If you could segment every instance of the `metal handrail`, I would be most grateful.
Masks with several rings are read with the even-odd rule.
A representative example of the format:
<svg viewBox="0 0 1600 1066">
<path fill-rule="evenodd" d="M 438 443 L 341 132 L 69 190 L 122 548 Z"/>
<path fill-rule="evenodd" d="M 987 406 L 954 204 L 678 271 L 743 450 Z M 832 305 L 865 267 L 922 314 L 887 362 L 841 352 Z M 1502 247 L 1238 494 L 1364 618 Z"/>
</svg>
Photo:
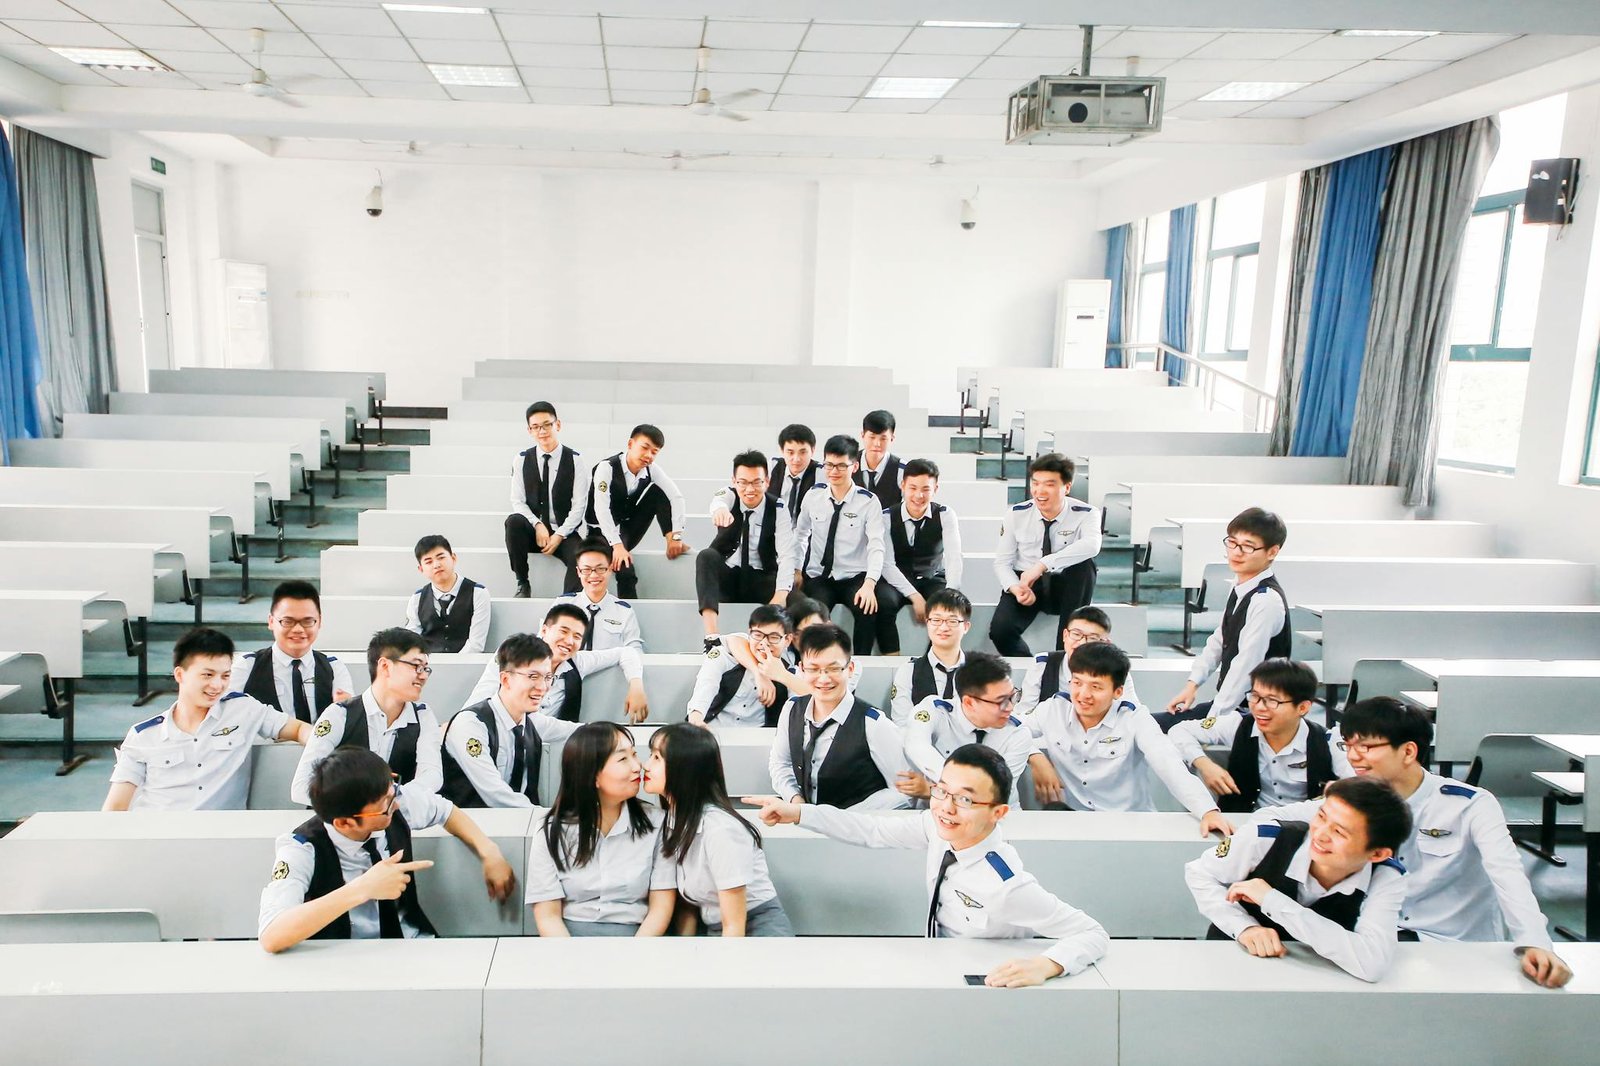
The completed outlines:
<svg viewBox="0 0 1600 1066">
<path fill-rule="evenodd" d="M 1237 388 L 1246 399 L 1253 400 L 1253 411 L 1240 410 L 1242 415 L 1253 416 L 1254 428 L 1258 431 L 1269 429 L 1275 421 L 1276 396 L 1253 384 L 1217 368 L 1213 365 L 1161 342 L 1122 342 L 1108 345 L 1109 349 L 1125 351 L 1132 355 L 1123 361 L 1130 370 L 1138 368 L 1141 353 L 1150 352 L 1150 362 L 1154 369 L 1171 371 L 1167 361 L 1175 360 L 1185 365 L 1182 386 L 1199 388 L 1203 391 L 1206 408 L 1216 408 L 1216 389 L 1219 382 Z"/>
</svg>

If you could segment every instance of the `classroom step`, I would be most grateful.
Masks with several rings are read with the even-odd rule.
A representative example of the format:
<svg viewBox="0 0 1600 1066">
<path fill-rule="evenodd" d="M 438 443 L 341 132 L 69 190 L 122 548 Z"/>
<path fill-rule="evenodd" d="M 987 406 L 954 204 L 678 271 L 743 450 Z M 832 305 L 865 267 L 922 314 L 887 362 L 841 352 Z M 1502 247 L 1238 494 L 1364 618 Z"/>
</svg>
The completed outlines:
<svg viewBox="0 0 1600 1066">
<path fill-rule="evenodd" d="M 429 444 L 430 432 L 426 427 L 418 426 L 395 425 L 386 416 L 382 442 L 380 446 L 376 421 L 368 423 L 365 431 L 368 455 L 377 447 L 412 446 Z"/>
<path fill-rule="evenodd" d="M 370 442 L 363 453 L 358 450 L 351 449 L 341 454 L 340 463 L 342 469 L 351 472 L 372 471 L 405 472 L 410 470 L 410 445 L 392 443 L 382 446 Z"/>
</svg>

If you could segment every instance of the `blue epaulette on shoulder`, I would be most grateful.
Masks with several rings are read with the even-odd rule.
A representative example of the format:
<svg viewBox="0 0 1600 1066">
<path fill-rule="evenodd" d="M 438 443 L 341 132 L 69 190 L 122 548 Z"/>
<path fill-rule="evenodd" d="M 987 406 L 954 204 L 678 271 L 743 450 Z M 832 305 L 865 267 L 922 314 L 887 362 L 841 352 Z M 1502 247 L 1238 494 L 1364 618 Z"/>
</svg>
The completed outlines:
<svg viewBox="0 0 1600 1066">
<path fill-rule="evenodd" d="M 1024 502 L 1011 506 L 1011 511 L 1021 511 L 1029 509 L 1032 505 L 1032 501 L 1024 501 Z"/>
<path fill-rule="evenodd" d="M 324 656 L 329 662 L 334 662 L 338 661 L 337 656 L 329 654 Z"/>
<path fill-rule="evenodd" d="M 1376 865 L 1383 866 L 1388 866 L 1396 869 L 1399 873 L 1404 874 L 1407 872 L 1403 864 L 1399 859 L 1391 857 L 1385 860 Z"/>
<path fill-rule="evenodd" d="M 1004 882 L 1014 877 L 1014 873 L 997 852 L 992 851 L 985 854 L 985 859 L 994 869 Z"/>
<path fill-rule="evenodd" d="M 933 702 L 934 707 L 949 712 L 953 711 L 953 706 L 951 702 L 943 699 L 935 699 Z"/>
<path fill-rule="evenodd" d="M 134 725 L 134 731 L 137 733 L 159 724 L 164 720 L 164 714 L 161 714 Z"/>
<path fill-rule="evenodd" d="M 866 716 L 870 719 L 877 719 L 881 717 L 880 712 L 875 708 L 869 705 L 864 708 Z"/>
<path fill-rule="evenodd" d="M 1256 826 L 1258 837 L 1265 838 L 1276 838 L 1279 834 L 1282 826 L 1276 822 L 1264 822 Z"/>
<path fill-rule="evenodd" d="M 248 660 L 252 660 L 257 657 L 258 653 L 259 652 L 253 651 L 242 654 L 242 659 Z"/>
<path fill-rule="evenodd" d="M 224 702 L 238 698 L 243 697 L 247 694 L 242 691 L 232 691 L 223 695 L 219 701 L 220 702 Z"/>
<path fill-rule="evenodd" d="M 618 599 L 614 602 L 619 605 L 623 607 L 631 610 L 632 608 L 631 603 Z"/>
<path fill-rule="evenodd" d="M 1089 512 L 1093 510 L 1092 506 L 1079 504 L 1070 505 L 1072 511 L 1077 512 Z"/>
<path fill-rule="evenodd" d="M 1015 716 L 1009 716 L 1008 721 L 1013 726 L 1021 726 L 1022 722 Z"/>
<path fill-rule="evenodd" d="M 415 710 L 419 712 L 427 710 L 428 708 L 426 704 L 420 701 L 413 703 Z"/>
<path fill-rule="evenodd" d="M 784 510 L 786 507 L 785 503 L 781 500 L 775 500 L 774 502 L 777 510 Z"/>
<path fill-rule="evenodd" d="M 305 844 L 309 845 L 310 841 L 304 836 L 298 833 L 292 833 L 292 839 L 301 844 Z"/>
<path fill-rule="evenodd" d="M 1138 709 L 1138 705 L 1132 701 L 1126 700 L 1121 700 L 1117 703 L 1119 708 L 1126 708 L 1131 711 Z"/>
<path fill-rule="evenodd" d="M 576 593 L 562 593 L 555 598 L 558 603 L 559 601 L 575 599 L 578 594 Z"/>
<path fill-rule="evenodd" d="M 1044 663 L 1048 661 L 1049 657 L 1049 653 L 1041 653 L 1034 657 L 1036 663 Z"/>
<path fill-rule="evenodd" d="M 1456 784 L 1445 784 L 1440 787 L 1440 794 L 1447 795 L 1458 796 L 1469 799 L 1474 797 L 1477 793 L 1476 789 L 1464 785 Z"/>
<path fill-rule="evenodd" d="M 859 486 L 857 486 L 855 490 L 856 494 L 862 495 L 870 498 L 874 495 L 871 491 Z"/>
<path fill-rule="evenodd" d="M 813 492 L 822 489 L 827 488 L 825 484 L 821 482 L 813 483 L 812 489 L 808 490 Z"/>
</svg>

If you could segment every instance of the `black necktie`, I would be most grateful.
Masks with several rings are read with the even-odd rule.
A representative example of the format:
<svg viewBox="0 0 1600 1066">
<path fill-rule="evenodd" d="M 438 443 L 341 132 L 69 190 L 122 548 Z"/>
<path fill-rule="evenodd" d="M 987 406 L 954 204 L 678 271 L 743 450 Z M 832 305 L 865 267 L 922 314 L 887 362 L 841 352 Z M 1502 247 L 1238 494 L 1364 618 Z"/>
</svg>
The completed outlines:
<svg viewBox="0 0 1600 1066">
<path fill-rule="evenodd" d="M 1056 521 L 1055 519 L 1045 519 L 1043 525 L 1043 530 L 1041 542 L 1041 556 L 1048 556 L 1051 552 L 1051 530 Z"/>
<path fill-rule="evenodd" d="M 833 514 L 830 521 L 821 560 L 821 577 L 830 578 L 834 558 L 835 542 L 838 530 L 842 508 L 848 500 L 848 496 L 845 501 L 839 501 L 833 505 Z"/>
<path fill-rule="evenodd" d="M 875 491 L 875 483 L 877 475 L 870 470 L 865 472 L 866 488 L 870 491 Z"/>
<path fill-rule="evenodd" d="M 932 938 L 937 938 L 939 934 L 937 916 L 940 893 L 947 874 L 950 868 L 956 861 L 956 856 L 952 850 L 946 849 L 942 857 L 939 869 L 932 889 L 927 924 L 927 937 Z"/>
<path fill-rule="evenodd" d="M 1236 586 L 1229 594 L 1225 605 L 1224 614 L 1225 619 L 1230 618 L 1237 606 L 1238 599 Z"/>
<path fill-rule="evenodd" d="M 581 646 L 582 650 L 592 650 L 594 645 L 594 638 L 598 620 L 598 613 L 601 605 L 589 604 L 586 608 L 589 614 L 589 623 L 586 629 L 583 641 Z"/>
<path fill-rule="evenodd" d="M 454 594 L 447 594 L 436 596 L 437 612 L 441 617 L 448 616 L 451 605 L 455 598 Z"/>
<path fill-rule="evenodd" d="M 750 526 L 753 512 L 740 507 L 741 536 L 740 559 L 740 566 L 745 569 L 750 569 Z"/>
<path fill-rule="evenodd" d="M 291 671 L 291 678 L 293 713 L 296 719 L 306 722 L 311 722 L 314 718 L 305 692 L 301 661 L 297 658 L 292 660 Z"/>
<path fill-rule="evenodd" d="M 808 803 L 815 803 L 812 763 L 817 745 L 822 735 L 835 723 L 831 718 L 819 725 L 808 722 L 809 735 L 804 747 L 801 763 L 802 777 L 800 782 L 802 799 Z"/>
<path fill-rule="evenodd" d="M 981 729 L 975 729 L 974 734 L 975 738 L 974 743 L 981 745 L 983 742 L 987 732 L 987 730 Z"/>
<path fill-rule="evenodd" d="M 548 530 L 551 526 L 551 505 L 552 489 L 550 479 L 550 472 L 551 456 L 548 452 L 543 457 L 543 470 L 541 482 L 541 517 Z"/>
<path fill-rule="evenodd" d="M 945 681 L 942 693 L 942 698 L 946 700 L 953 700 L 954 670 L 946 667 L 941 664 L 936 664 L 938 669 L 944 673 Z"/>
<path fill-rule="evenodd" d="M 911 529 L 910 544 L 914 546 L 920 537 L 924 525 L 927 520 L 927 515 L 920 519 L 908 519 Z"/>
<path fill-rule="evenodd" d="M 513 791 L 521 792 L 523 788 L 526 762 L 526 746 L 525 742 L 526 722 L 517 724 L 513 727 L 512 734 L 514 748 L 510 786 Z"/>
<path fill-rule="evenodd" d="M 403 939 L 403 933 L 400 921 L 397 900 L 379 900 L 378 904 L 380 923 L 380 938 L 385 939 Z M 375 867 L 384 860 L 379 852 L 375 841 L 370 838 L 361 845 Z"/>
<path fill-rule="evenodd" d="M 802 481 L 802 477 L 789 474 L 791 483 L 788 506 L 792 519 L 798 512 Z"/>
</svg>

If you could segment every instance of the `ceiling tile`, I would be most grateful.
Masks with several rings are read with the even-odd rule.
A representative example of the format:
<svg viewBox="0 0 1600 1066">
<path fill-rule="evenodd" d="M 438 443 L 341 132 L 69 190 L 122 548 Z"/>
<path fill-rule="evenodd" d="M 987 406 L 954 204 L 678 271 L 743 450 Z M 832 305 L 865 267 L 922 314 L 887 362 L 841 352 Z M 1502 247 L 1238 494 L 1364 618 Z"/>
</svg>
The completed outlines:
<svg viewBox="0 0 1600 1066">
<path fill-rule="evenodd" d="M 797 52 L 789 72 L 793 74 L 843 75 L 876 75 L 889 58 L 889 53 L 806 52 Z"/>
<path fill-rule="evenodd" d="M 269 32 L 265 37 L 264 55 L 292 55 L 319 56 L 323 54 L 320 48 L 307 36 L 296 32 Z M 244 29 L 217 28 L 211 31 L 213 36 L 230 49 L 243 55 L 247 55 L 253 52 L 252 36 L 248 27 Z"/>
<path fill-rule="evenodd" d="M 451 39 L 422 39 L 412 38 L 411 42 L 420 58 L 425 62 L 474 65 L 509 65 L 511 61 L 506 45 L 498 41 L 486 41 Z"/>
<path fill-rule="evenodd" d="M 764 73 L 787 73 L 796 54 L 793 50 L 764 50 L 718 49 L 712 51 L 709 66 L 711 70 L 725 72 Z"/>
<path fill-rule="evenodd" d="M 680 106 L 689 102 L 685 93 L 651 90 L 623 90 L 613 88 L 612 93 L 613 102 L 620 104 L 644 104 L 674 106 Z"/>
<path fill-rule="evenodd" d="M 299 77 L 341 78 L 345 75 L 332 60 L 322 57 L 303 57 L 263 56 L 262 67 L 275 81 Z"/>
<path fill-rule="evenodd" d="M 696 19 L 657 19 L 602 16 L 601 29 L 606 45 L 635 46 L 674 48 L 694 48 L 700 44 L 704 20 Z"/>
<path fill-rule="evenodd" d="M 490 15 L 388 12 L 395 24 L 408 37 L 434 40 L 501 41 L 501 35 L 495 19 Z"/>
<path fill-rule="evenodd" d="M 0 25 L 0 44 L 29 44 L 33 43 L 25 35 L 14 30 L 4 25 Z"/>
<path fill-rule="evenodd" d="M 731 21 L 713 19 L 706 24 L 705 43 L 712 48 L 793 51 L 798 47 L 808 27 L 805 21 L 781 23 L 777 22 Z"/>
<path fill-rule="evenodd" d="M 1194 80 L 1217 80 L 1221 81 L 1242 80 L 1247 72 L 1259 64 L 1249 61 L 1210 59 L 1180 59 L 1166 64 L 1161 71 L 1161 76 Z"/>
<path fill-rule="evenodd" d="M 384 9 L 377 7 L 352 7 L 279 2 L 277 8 L 303 32 L 311 34 L 393 35 L 396 31 L 395 24 Z"/>
<path fill-rule="evenodd" d="M 1284 100 L 1335 102 L 1343 102 L 1363 97 L 1390 87 L 1387 83 L 1360 83 L 1344 81 L 1328 81 L 1310 85 L 1286 96 Z"/>
<path fill-rule="evenodd" d="M 598 45 L 582 44 L 563 44 L 512 42 L 509 46 L 513 58 L 519 65 L 539 67 L 602 69 L 605 65 L 604 49 Z"/>
<path fill-rule="evenodd" d="M 205 30 L 190 26 L 174 26 L 111 24 L 108 28 L 133 45 L 143 49 L 157 49 L 193 52 L 225 52 L 227 47 Z"/>
<path fill-rule="evenodd" d="M 1330 33 L 1323 36 L 1292 54 L 1292 58 L 1325 59 L 1345 59 L 1362 60 L 1376 58 L 1393 51 L 1405 42 L 1404 38 L 1381 37 L 1348 37 Z"/>
<path fill-rule="evenodd" d="M 557 44 L 601 44 L 599 19 L 594 16 L 571 16 L 504 14 L 496 13 L 496 20 L 506 41 Z"/>
<path fill-rule="evenodd" d="M 1227 32 L 1220 37 L 1194 50 L 1190 55 L 1194 58 L 1262 60 L 1277 59 L 1315 42 L 1324 35 L 1317 33 L 1235 32 Z"/>
<path fill-rule="evenodd" d="M 187 75 L 204 74 L 248 75 L 252 68 L 247 60 L 231 52 L 193 52 L 160 50 L 153 50 L 150 54 L 168 66 Z"/>
<path fill-rule="evenodd" d="M 727 72 L 718 72 L 712 71 L 703 76 L 702 83 L 716 95 L 748 89 L 756 89 L 768 93 L 774 93 L 778 91 L 783 80 L 783 75 L 770 74 Z"/>
<path fill-rule="evenodd" d="M 595 105 L 609 105 L 611 96 L 603 89 L 576 89 L 540 87 L 531 90 L 534 102 L 540 104 L 572 106 Z"/>
<path fill-rule="evenodd" d="M 789 75 L 783 82 L 781 93 L 818 96 L 856 97 L 866 90 L 872 79 L 868 77 L 845 76 Z"/>
<path fill-rule="evenodd" d="M 606 90 L 608 84 L 606 70 L 591 68 L 558 68 L 521 66 L 518 70 L 526 86 L 541 88 L 545 87 Z"/>
<path fill-rule="evenodd" d="M 1103 46 L 1096 47 L 1095 56 L 1116 57 L 1139 56 L 1141 57 L 1173 59 L 1187 56 L 1199 48 L 1217 39 L 1221 35 L 1214 31 L 1190 32 L 1130 30 L 1119 34 Z"/>
<path fill-rule="evenodd" d="M 79 15 L 103 23 L 182 26 L 191 24 L 189 19 L 163 0 L 72 0 L 71 8 Z M 31 17 L 27 16 L 11 16 L 8 10 L 19 5 L 0 1 L 0 11 L 5 13 L 3 17 Z M 43 17 L 70 17 L 70 12 L 68 16 L 55 15 Z"/>
<path fill-rule="evenodd" d="M 773 111 L 815 112 L 843 112 L 848 110 L 855 100 L 848 97 L 832 97 L 782 93 L 774 98 L 769 109 Z"/>
<path fill-rule="evenodd" d="M 1082 47 L 1081 32 L 1072 30 L 1021 29 L 1017 31 L 996 50 L 998 55 L 1007 56 L 1052 57 L 1070 57 L 1074 63 L 1081 57 Z M 1114 40 L 1115 35 L 1097 36 L 1097 41 L 1102 47 Z"/>
<path fill-rule="evenodd" d="M 945 94 L 944 99 L 969 99 L 998 100 L 1003 104 L 1024 83 L 1011 79 L 982 79 L 973 77 L 960 81 Z"/>
<path fill-rule="evenodd" d="M 270 31 L 291 31 L 295 28 L 273 5 L 255 0 L 244 2 L 237 0 L 168 0 L 177 8 L 201 26 L 245 30 L 258 27 Z"/>
<path fill-rule="evenodd" d="M 933 27 L 919 26 L 913 30 L 898 50 L 904 52 L 918 54 L 989 55 L 1016 32 L 1010 29 Z"/>
<path fill-rule="evenodd" d="M 414 59 L 409 62 L 342 59 L 337 63 L 350 77 L 363 81 L 402 82 L 435 84 L 436 79 L 426 65 Z"/>
<path fill-rule="evenodd" d="M 1412 41 L 1384 55 L 1386 59 L 1432 61 L 1436 60 L 1453 61 L 1505 43 L 1513 38 L 1502 35 L 1474 34 L 1440 34 L 1433 37 Z"/>
<path fill-rule="evenodd" d="M 1301 118 L 1320 113 L 1339 105 L 1335 103 L 1303 100 L 1279 100 L 1265 103 L 1245 115 L 1249 118 Z"/>
<path fill-rule="evenodd" d="M 1163 90 L 1164 105 L 1169 107 L 1198 98 L 1222 87 L 1226 82 L 1219 80 L 1168 79 L 1165 83 Z"/>
<path fill-rule="evenodd" d="M 102 70 L 103 75 L 116 84 L 127 87 L 146 88 L 156 88 L 172 90 L 197 90 L 201 88 L 194 82 L 180 74 L 168 71 L 124 70 Z"/>
<path fill-rule="evenodd" d="M 127 42 L 123 38 L 102 26 L 87 21 L 23 20 L 6 20 L 9 26 L 36 42 L 48 46 L 113 47 L 127 47 Z"/>
<path fill-rule="evenodd" d="M 1174 117 L 1194 121 L 1237 117 L 1259 106 L 1259 102 L 1247 101 L 1196 101 L 1182 105 L 1169 113 Z"/>
<path fill-rule="evenodd" d="M 951 77 L 958 78 L 966 76 L 982 61 L 982 57 L 969 55 L 917 54 L 902 53 L 892 57 L 880 72 L 884 76 L 907 77 Z"/>
<path fill-rule="evenodd" d="M 446 90 L 452 99 L 462 101 L 512 103 L 529 103 L 527 91 L 521 87 L 447 86 Z"/>
<path fill-rule="evenodd" d="M 682 94 L 685 98 L 693 91 L 695 78 L 694 71 L 635 71 L 615 70 L 610 72 L 610 86 L 614 94 L 636 90 L 663 91 Z"/>
<path fill-rule="evenodd" d="M 937 101 L 929 99 L 859 99 L 851 109 L 851 113 L 877 113 L 920 114 L 929 110 Z"/>
<path fill-rule="evenodd" d="M 894 52 L 912 31 L 912 26 L 886 26 L 878 25 L 813 23 L 801 44 L 802 50 L 829 52 Z"/>
<path fill-rule="evenodd" d="M 443 100 L 450 99 L 445 89 L 430 78 L 428 82 L 369 80 L 363 80 L 359 83 L 372 96 L 382 99 L 412 99 Z"/>
<path fill-rule="evenodd" d="M 692 48 L 636 47 L 613 47 L 609 43 L 606 47 L 607 66 L 613 69 L 663 70 L 696 69 L 696 51 Z"/>
<path fill-rule="evenodd" d="M 1270 81 L 1299 81 L 1312 82 L 1324 80 L 1358 65 L 1358 61 L 1346 59 L 1310 60 L 1294 58 L 1270 61 L 1250 67 L 1248 74 L 1249 80 Z"/>
<path fill-rule="evenodd" d="M 364 97 L 368 93 L 356 82 L 347 78 L 306 78 L 292 81 L 287 87 L 296 96 L 325 96 Z"/>
<path fill-rule="evenodd" d="M 1065 69 L 1062 60 L 1043 57 L 1005 56 L 995 56 L 981 62 L 971 73 L 972 77 L 1015 80 L 1018 84 L 1033 80 L 1043 74 L 1058 73 Z"/>
<path fill-rule="evenodd" d="M 1381 59 L 1364 62 L 1323 80 L 1393 84 L 1413 78 L 1447 65 L 1441 61 L 1428 62 Z"/>
<path fill-rule="evenodd" d="M 329 34 L 317 34 L 311 39 L 329 56 L 338 59 L 346 59 L 376 61 L 416 61 L 417 55 L 410 43 L 396 32 L 389 36 L 360 36 Z"/>
<path fill-rule="evenodd" d="M 951 99 L 947 97 L 937 102 L 928 112 L 932 114 L 970 115 L 992 115 L 1003 121 L 1006 114 L 1004 105 L 996 106 L 994 101 L 979 99 Z"/>
<path fill-rule="evenodd" d="M 85 21 L 85 16 L 58 0 L 0 0 L 0 19 L 9 20 L 15 19 Z"/>
</svg>

